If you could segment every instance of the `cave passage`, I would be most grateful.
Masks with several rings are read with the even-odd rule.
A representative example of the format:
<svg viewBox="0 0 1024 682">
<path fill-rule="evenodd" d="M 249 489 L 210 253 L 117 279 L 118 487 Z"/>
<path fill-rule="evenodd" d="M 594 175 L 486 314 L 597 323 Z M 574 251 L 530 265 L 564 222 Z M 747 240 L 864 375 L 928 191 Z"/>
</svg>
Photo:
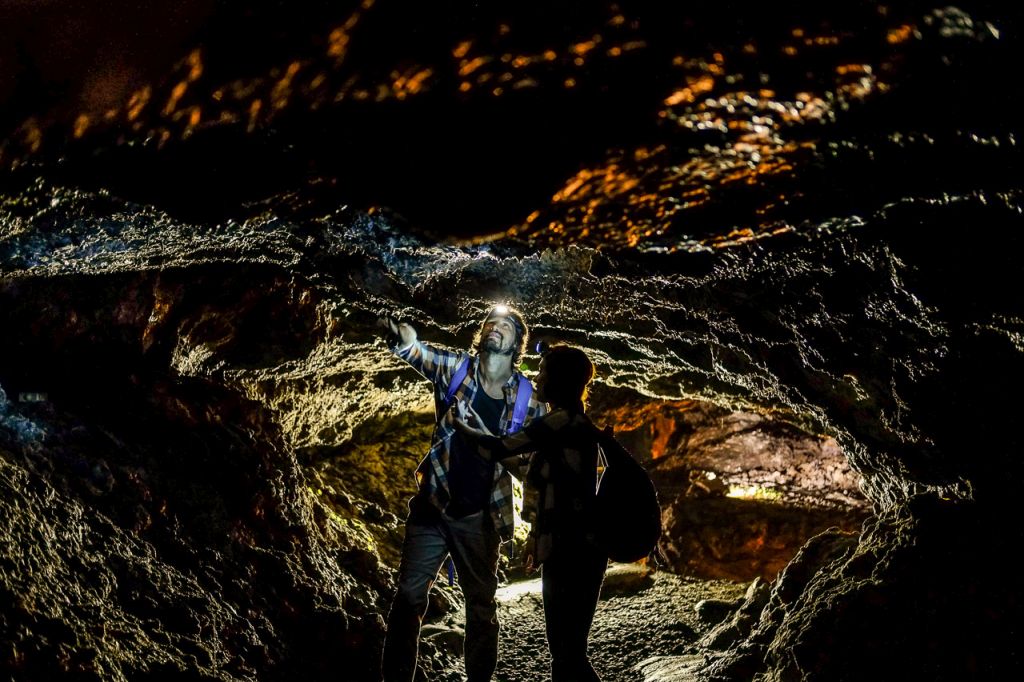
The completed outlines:
<svg viewBox="0 0 1024 682">
<path fill-rule="evenodd" d="M 610 564 L 592 632 L 591 651 L 596 666 L 611 679 L 627 679 L 632 666 L 644 658 L 672 652 L 680 653 L 741 606 L 745 592 L 758 591 L 762 606 L 766 588 L 811 537 L 829 528 L 855 537 L 871 509 L 859 488 L 860 479 L 833 438 L 810 434 L 784 422 L 749 411 L 733 411 L 702 400 L 654 400 L 629 391 L 597 385 L 592 395 L 592 415 L 597 423 L 615 425 L 617 438 L 646 466 L 658 490 L 663 512 L 663 535 L 658 552 L 639 564 Z M 406 502 L 415 491 L 411 472 L 429 444 L 433 412 L 414 412 L 379 423 L 368 422 L 337 452 L 308 461 L 307 473 L 339 514 L 365 518 L 379 550 L 396 569 Z M 547 674 L 548 659 L 538 573 L 529 573 L 506 551 L 501 560 L 498 600 L 503 635 L 498 679 L 531 681 Z M 465 625 L 461 592 L 442 567 L 436 580 L 424 626 L 421 662 L 440 680 L 461 673 L 461 644 Z M 527 532 L 520 524 L 516 537 L 521 544 Z"/>
</svg>

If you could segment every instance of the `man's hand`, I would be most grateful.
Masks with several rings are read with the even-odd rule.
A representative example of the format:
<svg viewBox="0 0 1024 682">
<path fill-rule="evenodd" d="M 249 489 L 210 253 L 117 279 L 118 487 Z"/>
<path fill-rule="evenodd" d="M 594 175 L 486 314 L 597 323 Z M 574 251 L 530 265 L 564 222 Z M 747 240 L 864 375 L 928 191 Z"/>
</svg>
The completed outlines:
<svg viewBox="0 0 1024 682">
<path fill-rule="evenodd" d="M 399 322 L 391 317 L 386 317 L 378 319 L 378 325 L 387 331 L 400 342 L 399 349 L 403 350 L 411 346 L 418 338 L 416 330 L 410 325 L 404 322 Z"/>
<path fill-rule="evenodd" d="M 457 430 L 469 437 L 475 439 L 485 436 L 489 436 L 493 435 L 473 408 L 469 402 L 464 400 L 456 403 L 456 411 L 454 423 Z"/>
</svg>

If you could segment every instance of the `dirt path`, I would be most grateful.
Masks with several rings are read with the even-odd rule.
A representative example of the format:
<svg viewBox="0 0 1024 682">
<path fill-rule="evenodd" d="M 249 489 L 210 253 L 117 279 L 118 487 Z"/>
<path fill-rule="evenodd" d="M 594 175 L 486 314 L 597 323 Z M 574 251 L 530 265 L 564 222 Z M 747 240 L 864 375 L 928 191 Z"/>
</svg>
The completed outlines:
<svg viewBox="0 0 1024 682">
<path fill-rule="evenodd" d="M 714 623 L 701 622 L 694 605 L 705 599 L 732 601 L 741 597 L 747 584 L 724 581 L 705 581 L 664 572 L 645 572 L 633 565 L 614 565 L 607 574 L 590 639 L 591 660 L 604 682 L 631 682 L 643 679 L 631 668 L 650 656 L 681 653 Z M 498 590 L 499 612 L 502 626 L 499 662 L 494 682 L 542 682 L 548 679 L 550 661 L 546 644 L 539 579 L 511 583 Z M 447 682 L 459 682 L 463 679 L 461 662 L 438 679 Z M 452 630 L 448 652 L 454 654 L 462 643 Z M 461 628 L 463 624 L 460 610 L 447 625 Z M 441 631 L 435 640 L 440 644 L 447 634 Z"/>
</svg>

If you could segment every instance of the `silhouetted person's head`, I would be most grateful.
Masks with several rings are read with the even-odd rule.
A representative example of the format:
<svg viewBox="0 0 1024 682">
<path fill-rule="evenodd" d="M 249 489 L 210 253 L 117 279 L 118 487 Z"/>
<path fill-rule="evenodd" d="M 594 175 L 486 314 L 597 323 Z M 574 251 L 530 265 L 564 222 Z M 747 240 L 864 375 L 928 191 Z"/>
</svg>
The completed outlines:
<svg viewBox="0 0 1024 682">
<path fill-rule="evenodd" d="M 592 363 L 583 351 L 577 348 L 563 345 L 558 345 L 549 349 L 543 357 L 539 367 L 539 373 L 535 379 L 538 399 L 545 401 L 558 408 L 583 410 L 587 396 L 588 387 L 594 376 L 595 369 Z"/>
<path fill-rule="evenodd" d="M 512 367 L 517 367 L 521 362 L 528 341 L 529 331 L 521 313 L 515 309 L 502 305 L 498 305 L 491 309 L 478 330 L 473 341 L 473 346 L 480 354 L 485 352 L 493 354 L 510 355 Z"/>
</svg>

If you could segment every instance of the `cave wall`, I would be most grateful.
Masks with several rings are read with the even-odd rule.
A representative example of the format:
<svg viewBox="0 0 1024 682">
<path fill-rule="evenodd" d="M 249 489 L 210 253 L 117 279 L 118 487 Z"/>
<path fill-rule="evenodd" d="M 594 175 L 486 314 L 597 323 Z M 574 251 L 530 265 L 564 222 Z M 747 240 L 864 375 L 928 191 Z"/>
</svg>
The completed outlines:
<svg viewBox="0 0 1024 682">
<path fill-rule="evenodd" d="M 664 535 L 660 543 L 660 556 L 673 571 L 705 578 L 749 581 L 758 577 L 770 582 L 809 538 L 831 527 L 854 533 L 870 513 L 870 504 L 860 491 L 860 479 L 833 438 L 812 435 L 763 414 L 730 410 L 712 403 L 694 400 L 651 401 L 626 391 L 597 386 L 592 398 L 594 419 L 615 428 L 617 436 L 649 470 L 662 503 Z"/>
<path fill-rule="evenodd" d="M 710 682 L 753 680 L 759 682 L 927 679 L 932 680 L 1006 680 L 1019 668 L 1022 604 L 1014 567 L 1007 559 L 1006 546 L 1021 541 L 1020 530 L 1006 534 L 1002 521 L 975 507 L 926 495 L 867 520 L 861 534 L 826 531 L 808 541 L 772 584 L 753 582 L 743 605 L 704 636 L 692 654 L 653 658 L 638 666 L 648 682 L 695 680 Z"/>
<path fill-rule="evenodd" d="M 372 329 L 372 318 L 357 310 L 355 324 L 337 301 L 305 278 L 273 264 L 228 264 L 202 260 L 171 268 L 8 278 L 0 287 L 0 301 L 15 332 L 0 339 L 0 383 L 12 396 L 4 404 L 8 487 L 49 490 L 41 497 L 24 493 L 9 499 L 12 524 L 5 536 L 5 583 L 20 605 L 3 623 L 15 649 L 7 664 L 27 674 L 71 674 L 118 679 L 178 670 L 221 679 L 284 677 L 295 669 L 322 676 L 343 662 L 369 676 L 376 662 L 401 539 L 400 522 L 414 485 L 411 473 L 426 447 L 432 423 L 429 394 L 416 376 L 391 359 Z M 593 412 L 650 466 L 665 493 L 667 554 L 673 568 L 698 575 L 743 579 L 776 572 L 816 528 L 801 511 L 785 525 L 737 524 L 733 500 L 694 500 L 686 495 L 692 471 L 717 471 L 726 482 L 775 486 L 796 497 L 828 492 L 845 507 L 862 503 L 853 476 L 832 442 L 750 413 L 744 414 L 698 401 L 653 400 L 600 383 L 595 391 Z M 817 481 L 798 474 L 816 459 L 837 458 L 839 474 Z M 55 551 L 37 556 L 19 551 L 35 535 L 57 534 Z M 684 507 L 701 516 L 702 537 L 689 536 L 673 521 Z M 118 644 L 93 624 L 101 611 L 103 620 L 120 623 Z M 90 556 L 91 570 L 76 574 L 59 557 Z M 45 509 L 47 496 L 76 511 L 72 522 Z M 427 644 L 426 667 L 447 665 Z M 18 394 L 41 395 L 39 402 L 19 402 Z M 773 510 L 754 506 L 747 520 Z M 441 336 L 466 334 L 459 326 Z"/>
<path fill-rule="evenodd" d="M 1007 482 L 1020 479 L 1019 434 L 1009 428 L 1021 398 L 1011 389 L 1021 367 L 1019 302 L 1013 293 L 1012 247 L 1019 239 L 1012 197 L 897 207 L 823 235 L 792 235 L 740 252 L 690 256 L 647 254 L 620 260 L 581 247 L 538 253 L 509 243 L 478 250 L 436 245 L 400 232 L 384 218 L 346 213 L 316 221 L 292 222 L 274 217 L 202 229 L 170 221 L 156 211 L 43 184 L 31 187 L 3 219 L 19 226 L 4 242 L 6 264 L 0 295 L 11 331 L 0 338 L 0 384 L 10 397 L 6 423 L 38 424 L 43 461 L 88 474 L 59 479 L 36 466 L 22 441 L 4 443 L 13 489 L 46 484 L 98 511 L 82 515 L 98 533 L 115 533 L 99 516 L 140 537 L 161 557 L 177 536 L 189 548 L 215 547 L 215 559 L 188 559 L 182 571 L 231 575 L 259 567 L 241 579 L 207 583 L 209 591 L 264 606 L 270 624 L 257 634 L 269 655 L 237 654 L 242 677 L 347 659 L 374 665 L 391 578 L 405 479 L 393 490 L 364 489 L 377 470 L 399 477 L 416 460 L 430 417 L 429 397 L 420 380 L 387 354 L 376 337 L 373 320 L 383 311 L 411 319 L 430 339 L 457 347 L 470 336 L 474 316 L 496 300 L 529 301 L 537 336 L 579 344 L 597 361 L 600 387 L 618 395 L 594 409 L 633 429 L 634 448 L 659 454 L 654 470 L 678 459 L 678 472 L 712 469 L 767 488 L 791 460 L 771 460 L 775 448 L 752 448 L 772 464 L 759 473 L 729 462 L 781 429 L 795 467 L 821 498 L 852 499 L 854 479 L 877 515 L 903 514 L 913 499 L 932 498 L 991 523 L 995 534 L 1008 533 L 1012 515 L 1002 506 Z M 663 413 L 635 422 L 611 412 L 625 395 L 662 408 L 677 401 L 705 401 L 741 418 L 703 443 L 682 417 Z M 967 244 L 956 259 L 917 248 L 934 231 L 980 216 L 1004 235 L 1008 248 L 992 255 L 982 243 Z M 30 634 L 45 620 L 32 610 L 5 615 L 10 638 L 21 643 L 9 665 L 98 676 L 87 664 L 56 663 Z M 52 535 L 48 520 L 13 527 L 5 548 L 5 583 L 26 593 L 39 573 L 20 549 L 27 533 Z M 331 622 L 319 631 L 346 644 L 303 657 L 318 639 L 290 626 L 310 612 Z M 819 580 L 846 584 L 850 601 L 874 599 L 868 585 L 828 564 Z M 783 650 L 801 635 L 772 619 L 764 626 Z M 824 456 L 834 474 L 818 482 L 799 462 Z M 884 533 L 862 539 L 873 562 L 896 537 Z M 795 601 L 794 616 L 825 625 L 812 614 L 828 602 Z M 884 578 L 898 584 L 900 567 L 918 569 L 897 551 Z M 225 669 L 181 655 L 175 664 L 217 675 Z M 137 478 L 157 494 L 97 495 L 91 488 L 135 491 Z M 960 563 L 966 582 L 980 584 L 987 566 Z M 934 630 L 917 630 L 929 636 L 907 643 L 917 655 L 935 645 Z M 47 394 L 43 405 L 12 402 L 21 392 Z M 970 622 L 998 628 L 979 605 Z M 761 674 L 772 675 L 784 661 L 762 659 Z M 88 437 L 75 456 L 61 443 Z M 652 278 L 651 268 L 689 272 Z M 113 645 L 98 639 L 89 646 L 101 652 Z M 392 442 L 401 462 L 385 461 Z M 656 304 L 637 306 L 638 290 Z M 161 591 L 156 578 L 142 592 Z M 836 465 L 839 449 L 850 468 Z"/>
<path fill-rule="evenodd" d="M 583 346 L 598 364 L 601 385 L 650 405 L 697 401 L 826 439 L 777 438 L 763 425 L 713 443 L 684 440 L 686 415 L 653 414 L 629 432 L 637 451 L 651 450 L 678 525 L 723 504 L 707 477 L 778 490 L 792 469 L 832 509 L 854 503 L 852 477 L 874 512 L 858 535 L 818 534 L 768 588 L 758 589 L 697 661 L 662 661 L 670 679 L 1000 679 L 1019 668 L 1019 588 L 1006 557 L 1019 540 L 1013 494 L 1023 479 L 1019 378 L 1024 375 L 1018 122 L 1012 64 L 1019 61 L 1019 16 L 987 2 L 970 9 L 870 2 L 809 12 L 764 3 L 748 16 L 730 7 L 634 6 L 651 20 L 606 33 L 603 4 L 584 20 L 532 21 L 533 11 L 514 15 L 541 32 L 519 32 L 488 11 L 478 27 L 401 13 L 412 24 L 369 21 L 369 63 L 322 50 L 323 25 L 269 45 L 255 72 L 246 60 L 195 57 L 178 62 L 140 105 L 53 120 L 30 118 L 0 148 L 12 172 L 0 178 L 0 361 L 3 548 L 5 665 L 17 674 L 138 679 L 182 670 L 198 678 L 281 678 L 285 668 L 314 676 L 337 661 L 356 671 L 375 654 L 408 471 L 429 428 L 429 400 L 421 384 L 373 343 L 373 319 L 383 311 L 409 318 L 433 341 L 462 346 L 474 316 L 499 299 L 523 304 L 537 333 Z M 505 56 L 553 40 L 565 63 L 534 62 L 537 89 L 498 99 L 489 86 L 465 94 L 451 50 L 464 30 L 498 32 L 501 42 L 480 41 L 479 83 L 500 78 Z M 408 58 L 446 74 L 412 106 L 320 106 L 362 78 L 395 95 L 387 38 L 396 30 L 412 39 Z M 424 208 L 433 225 L 498 225 L 530 216 L 498 241 L 463 249 L 342 205 L 352 200 Z M 435 169 L 450 141 L 473 157 L 457 183 Z M 609 38 L 587 63 L 576 51 L 579 24 Z M 720 546 L 719 535 L 679 543 L 678 562 Z M 332 6 L 311 16 L 358 23 L 363 15 Z M 804 443 L 773 464 L 763 444 Z M 733 542 L 768 539 L 769 528 L 756 524 Z M 278 74 L 307 62 L 290 91 Z M 712 497 L 687 497 L 682 485 L 701 482 Z M 290 190 L 319 165 L 327 177 Z M 482 137 L 521 159 L 510 166 Z M 636 49 L 610 60 L 613 39 Z M 51 153 L 49 168 L 34 165 L 39 147 Z M 20 393 L 46 394 L 41 402 L 19 402 Z M 174 216 L 144 204 L 162 198 Z M 94 629 L 108 615 L 117 631 Z M 749 452 L 760 469 L 737 465 Z M 185 595 L 183 611 L 165 595 Z M 394 158 L 411 147 L 412 164 Z"/>
<path fill-rule="evenodd" d="M 2 562 L 3 640 L 10 643 L 3 666 L 18 678 L 140 679 L 178 674 L 203 679 L 293 679 L 298 673 L 322 679 L 349 665 L 369 676 L 379 655 L 383 611 L 391 588 L 391 569 L 381 559 L 371 526 L 384 538 L 396 534 L 394 517 L 368 518 L 362 506 L 329 505 L 323 485 L 304 471 L 273 413 L 217 374 L 223 367 L 257 367 L 308 354 L 319 328 L 316 306 L 303 304 L 303 291 L 293 281 L 255 269 L 231 275 L 215 268 L 202 271 L 6 281 L 0 288 L 0 302 L 10 326 L 0 342 L 2 399 L 0 405 L 3 496 Z M 19 402 L 22 393 L 35 393 L 36 402 Z"/>
</svg>

